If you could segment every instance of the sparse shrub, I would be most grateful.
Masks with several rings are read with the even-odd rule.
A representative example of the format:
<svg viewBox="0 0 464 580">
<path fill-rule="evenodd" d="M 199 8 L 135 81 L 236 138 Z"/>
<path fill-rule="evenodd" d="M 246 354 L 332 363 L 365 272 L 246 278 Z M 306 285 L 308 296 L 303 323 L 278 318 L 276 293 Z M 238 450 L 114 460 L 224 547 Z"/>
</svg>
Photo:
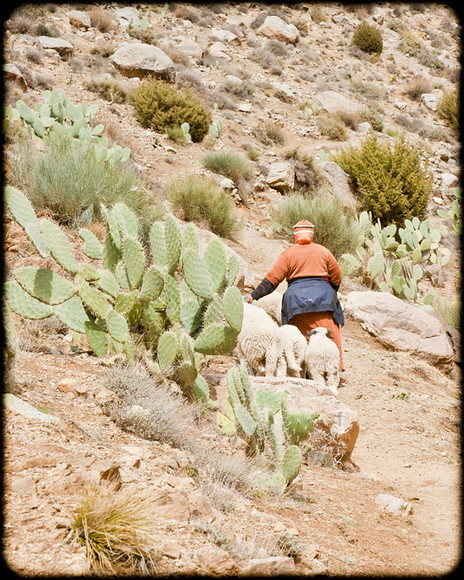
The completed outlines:
<svg viewBox="0 0 464 580">
<path fill-rule="evenodd" d="M 267 41 L 265 48 L 277 57 L 284 58 L 288 56 L 288 49 L 286 45 L 282 42 L 274 39 L 270 39 L 272 40 Z"/>
<path fill-rule="evenodd" d="M 129 36 L 136 39 L 140 42 L 151 45 L 156 46 L 158 41 L 157 37 L 150 26 L 128 26 L 126 30 Z"/>
<path fill-rule="evenodd" d="M 190 89 L 186 88 L 180 90 L 165 81 L 148 79 L 141 83 L 131 96 L 131 102 L 134 108 L 136 118 L 143 126 L 162 132 L 168 127 L 179 126 L 185 122 L 189 123 L 192 141 L 200 143 L 208 132 L 212 120 L 211 115 L 204 105 L 194 94 Z"/>
<path fill-rule="evenodd" d="M 331 196 L 325 197 L 320 194 L 311 198 L 297 194 L 293 194 L 285 197 L 279 205 L 273 215 L 271 226 L 276 233 L 293 241 L 293 225 L 302 219 L 309 219 L 315 226 L 314 241 L 327 247 L 336 258 L 347 252 L 355 251 L 359 244 L 359 230 L 353 215 L 344 207 L 338 199 Z"/>
<path fill-rule="evenodd" d="M 305 195 L 315 191 L 321 183 L 321 178 L 316 166 L 313 161 L 312 157 L 300 151 L 296 148 L 288 151 L 285 154 L 285 159 L 292 160 L 295 174 L 295 189 Z"/>
<path fill-rule="evenodd" d="M 101 78 L 97 79 L 93 78 L 86 80 L 84 80 L 83 85 L 86 89 L 97 94 L 102 98 L 112 103 L 123 103 L 127 101 L 128 97 L 128 92 L 122 83 L 111 77 L 112 78 Z"/>
<path fill-rule="evenodd" d="M 250 56 L 251 59 L 262 66 L 263 69 L 267 70 L 270 74 L 281 75 L 283 71 L 279 58 L 277 57 L 266 49 L 265 48 L 257 47 L 252 52 Z"/>
<path fill-rule="evenodd" d="M 445 297 L 441 297 L 436 299 L 435 299 L 432 305 L 436 313 L 447 323 L 459 331 L 461 327 L 461 319 L 460 315 L 461 309 L 461 302 L 459 299 L 453 300 L 449 300 Z"/>
<path fill-rule="evenodd" d="M 432 83 L 430 79 L 419 76 L 413 79 L 407 84 L 405 88 L 405 92 L 408 96 L 414 100 L 420 100 L 421 95 L 425 93 L 429 93 L 433 87 Z"/>
<path fill-rule="evenodd" d="M 92 27 L 97 28 L 101 32 L 109 32 L 115 29 L 117 26 L 110 12 L 109 12 L 98 6 L 93 6 L 89 13 Z"/>
<path fill-rule="evenodd" d="M 363 20 L 355 29 L 353 34 L 352 43 L 360 48 L 364 52 L 371 54 L 380 54 L 383 49 L 383 41 L 381 31 L 377 28 L 373 27 Z"/>
<path fill-rule="evenodd" d="M 94 484 L 87 487 L 80 502 L 70 516 L 69 527 L 72 539 L 79 545 L 84 547 L 93 571 L 101 574 L 116 573 L 124 575 L 129 573 L 146 575 L 156 573 L 158 556 L 155 548 L 161 540 L 157 535 L 157 523 L 153 516 L 154 507 L 150 493 L 146 490 L 142 493 L 131 487 L 120 488 L 114 483 L 105 487 L 100 487 Z"/>
<path fill-rule="evenodd" d="M 332 140 L 342 141 L 347 139 L 346 126 L 340 118 L 333 114 L 326 113 L 317 116 L 316 121 L 317 126 L 321 134 Z"/>
<path fill-rule="evenodd" d="M 201 160 L 204 167 L 212 172 L 217 173 L 236 181 L 241 178 L 248 179 L 252 177 L 253 171 L 249 161 L 244 155 L 228 150 L 223 151 L 218 151 L 210 152 L 203 156 Z"/>
<path fill-rule="evenodd" d="M 432 180 L 431 176 L 422 165 L 418 151 L 403 139 L 396 141 L 393 147 L 379 142 L 376 136 L 372 135 L 365 140 L 361 147 L 349 147 L 338 152 L 334 157 L 334 161 L 340 165 L 350 176 L 359 196 L 362 209 L 371 212 L 374 220 L 379 219 L 384 226 L 391 223 L 402 225 L 405 219 L 415 217 L 424 218 L 429 198 L 432 191 Z"/>
<path fill-rule="evenodd" d="M 460 103 L 460 99 L 458 91 L 456 91 L 444 93 L 437 105 L 437 113 L 441 119 L 445 121 L 447 125 L 456 131 L 459 131 L 460 124 L 459 119 Z"/>
<path fill-rule="evenodd" d="M 398 46 L 398 50 L 410 56 L 417 56 L 420 52 L 423 47 L 423 45 L 421 41 L 413 32 L 408 30 L 402 36 L 400 42 Z"/>
<path fill-rule="evenodd" d="M 251 129 L 254 136 L 258 139 L 265 145 L 269 146 L 275 144 L 284 145 L 286 140 L 284 131 L 274 123 L 270 121 L 265 121 L 264 123 L 260 123 Z"/>
<path fill-rule="evenodd" d="M 29 146 L 28 142 L 22 142 L 11 161 L 13 183 L 28 192 L 28 196 L 36 211 L 48 208 L 61 224 L 78 226 L 100 217 L 100 203 L 111 205 L 119 201 L 124 201 L 141 219 L 146 226 L 155 216 L 160 214 L 160 209 L 150 204 L 141 182 L 126 164 L 108 165 L 97 159 L 93 148 L 69 135 L 53 132 L 44 140 L 46 147 L 43 153 L 38 152 Z"/>
<path fill-rule="evenodd" d="M 176 179 L 167 184 L 166 189 L 169 198 L 176 210 L 182 210 L 183 220 L 196 222 L 201 226 L 206 224 L 207 228 L 220 237 L 233 238 L 239 228 L 240 223 L 233 215 L 234 209 L 233 202 L 214 180 L 195 175 L 191 175 Z"/>
</svg>

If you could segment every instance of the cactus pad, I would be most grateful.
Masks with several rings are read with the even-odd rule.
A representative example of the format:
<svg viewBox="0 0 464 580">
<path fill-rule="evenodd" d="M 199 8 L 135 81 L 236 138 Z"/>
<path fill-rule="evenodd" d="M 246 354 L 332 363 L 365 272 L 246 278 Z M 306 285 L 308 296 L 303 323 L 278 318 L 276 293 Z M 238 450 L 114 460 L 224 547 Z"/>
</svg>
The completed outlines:
<svg viewBox="0 0 464 580">
<path fill-rule="evenodd" d="M 4 286 L 6 299 L 11 310 L 24 318 L 36 320 L 46 318 L 53 314 L 53 310 L 51 306 L 35 299 L 27 292 L 14 280 L 8 280 Z"/>
<path fill-rule="evenodd" d="M 195 340 L 194 345 L 194 350 L 199 353 L 212 355 L 225 354 L 230 352 L 234 347 L 236 343 L 237 333 L 229 327 L 221 324 L 212 324 L 212 325 L 205 327 Z"/>
<path fill-rule="evenodd" d="M 46 268 L 38 268 L 30 266 L 18 268 L 13 272 L 13 276 L 19 283 L 31 296 L 48 304 L 54 305 L 65 301 L 75 294 L 77 290 L 73 284 L 63 277 L 51 270 Z"/>
<path fill-rule="evenodd" d="M 54 313 L 57 318 L 70 329 L 81 333 L 85 333 L 85 323 L 89 321 L 89 317 L 83 307 L 81 299 L 77 296 L 73 296 L 68 300 L 54 307 Z"/>
<path fill-rule="evenodd" d="M 176 358 L 177 352 L 177 339 L 175 335 L 172 331 L 165 331 L 159 338 L 157 354 L 158 354 L 158 361 L 161 371 L 165 370 L 173 364 Z"/>
<path fill-rule="evenodd" d="M 164 283 L 164 278 L 162 273 L 160 269 L 156 266 L 153 265 L 148 268 L 143 277 L 141 289 L 141 298 L 145 300 L 153 300 L 157 299 L 160 295 L 163 289 Z"/>
<path fill-rule="evenodd" d="M 101 320 L 106 320 L 109 313 L 112 308 L 108 300 L 106 295 L 94 287 L 89 285 L 87 282 L 84 282 L 79 291 L 80 298 L 85 306 L 94 316 Z"/>
<path fill-rule="evenodd" d="M 46 240 L 50 253 L 59 265 L 68 272 L 75 273 L 77 269 L 77 263 L 70 243 L 68 238 L 58 225 L 47 219 L 43 218 L 39 220 L 40 228 Z"/>
<path fill-rule="evenodd" d="M 82 250 L 83 253 L 90 258 L 95 259 L 101 259 L 103 255 L 103 246 L 99 239 L 89 230 L 85 228 L 80 228 L 78 233 L 80 237 L 83 241 Z"/>
<path fill-rule="evenodd" d="M 202 298 L 209 300 L 213 299 L 213 287 L 211 277 L 207 266 L 197 253 L 192 248 L 186 248 L 183 252 L 182 256 L 183 264 L 183 268 L 185 279 L 188 285 L 193 292 Z"/>
<path fill-rule="evenodd" d="M 9 186 L 5 187 L 5 202 L 12 216 L 15 220 L 24 230 L 26 234 L 37 250 L 42 257 L 48 257 L 48 248 L 46 240 L 41 231 L 39 223 L 32 206 L 27 197 L 19 189 Z"/>
<path fill-rule="evenodd" d="M 124 317 L 116 312 L 112 310 L 108 315 L 107 322 L 107 328 L 109 333 L 113 339 L 121 343 L 125 343 L 130 338 L 128 325 Z"/>
<path fill-rule="evenodd" d="M 302 454 L 301 450 L 298 446 L 294 445 L 290 445 L 285 451 L 282 460 L 282 473 L 288 485 L 293 481 L 298 474 L 300 470 L 302 461 Z"/>
<path fill-rule="evenodd" d="M 120 288 L 115 276 L 110 270 L 103 269 L 98 271 L 99 274 L 98 285 L 100 289 L 112 297 L 115 298 L 119 292 Z"/>
<path fill-rule="evenodd" d="M 169 274 L 174 274 L 179 263 L 181 248 L 181 233 L 179 225 L 173 214 L 167 214 L 165 221 L 165 240 L 167 264 Z"/>
<path fill-rule="evenodd" d="M 167 255 L 165 239 L 165 228 L 164 223 L 160 222 L 154 222 L 150 229 L 149 241 L 150 245 L 150 249 L 152 257 L 156 265 L 167 269 Z"/>
<path fill-rule="evenodd" d="M 124 239 L 123 248 L 123 256 L 128 280 L 131 289 L 138 288 L 141 282 L 146 263 L 145 255 L 141 243 L 136 239 L 129 235 Z"/>
<path fill-rule="evenodd" d="M 223 309 L 225 317 L 230 326 L 238 333 L 241 331 L 243 319 L 243 303 L 241 294 L 237 287 L 233 286 L 229 286 L 224 292 L 223 301 Z"/>
<path fill-rule="evenodd" d="M 208 267 L 211 277 L 213 288 L 214 291 L 218 292 L 223 286 L 225 282 L 227 260 L 223 244 L 221 242 L 218 238 L 214 238 L 208 245 L 204 253 L 203 258 L 204 261 Z"/>
<path fill-rule="evenodd" d="M 93 320 L 90 320 L 84 323 L 85 329 L 85 333 L 90 347 L 97 356 L 102 357 L 107 356 L 107 337 L 105 331 L 102 324 L 98 323 Z"/>
</svg>

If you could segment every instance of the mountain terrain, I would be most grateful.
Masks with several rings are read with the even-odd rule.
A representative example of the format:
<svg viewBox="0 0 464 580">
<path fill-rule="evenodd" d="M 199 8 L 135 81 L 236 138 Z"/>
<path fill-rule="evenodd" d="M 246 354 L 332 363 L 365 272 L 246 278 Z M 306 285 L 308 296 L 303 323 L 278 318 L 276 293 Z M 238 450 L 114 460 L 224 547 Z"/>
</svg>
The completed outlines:
<svg viewBox="0 0 464 580">
<path fill-rule="evenodd" d="M 213 466 L 202 456 L 219 452 L 230 459 L 236 482 L 246 464 L 243 441 L 219 433 L 214 414 L 184 402 L 173 421 L 186 426 L 182 446 L 123 429 L 104 408 L 113 386 L 130 371 L 114 358 L 97 358 L 55 320 L 29 321 L 13 315 L 16 340 L 13 385 L 4 404 L 4 484 L 3 557 L 10 570 L 24 576 L 82 576 L 94 574 L 84 546 L 71 541 L 69 522 L 88 482 L 105 484 L 117 473 L 115 495 L 127 489 L 156 498 L 154 537 L 159 575 L 342 575 L 441 576 L 461 563 L 460 358 L 439 366 L 420 354 L 386 346 L 353 317 L 348 317 L 341 333 L 346 367 L 338 395 L 340 402 L 359 416 L 359 431 L 349 470 L 334 460 L 328 464 L 306 461 L 285 495 L 258 490 L 249 482 L 242 487 L 209 476 Z M 274 164 L 289 161 L 288 152 L 298 151 L 316 162 L 347 146 L 359 146 L 373 129 L 383 143 L 402 135 L 419 151 L 431 170 L 434 188 L 426 213 L 434 227 L 447 227 L 443 239 L 453 254 L 434 288 L 438 295 L 452 302 L 460 297 L 460 248 L 450 220 L 437 213 L 451 210 L 460 176 L 459 137 L 437 112 L 439 97 L 458 88 L 460 68 L 460 23 L 457 13 L 444 3 L 339 4 L 335 3 L 262 4 L 245 2 L 205 4 L 172 3 L 23 5 L 4 18 L 4 106 L 13 106 L 21 99 L 33 109 L 47 91 L 62 90 L 73 104 L 98 105 L 95 119 L 111 142 L 130 149 L 130 162 L 143 180 L 154 204 L 173 210 L 165 188 L 171 180 L 191 174 L 218 179 L 234 203 L 234 214 L 242 225 L 234 237 L 221 240 L 241 257 L 248 273 L 241 289 L 244 295 L 260 281 L 289 242 L 272 228 L 274 212 L 289 191 L 269 184 Z M 214 124 L 222 123 L 220 135 L 189 144 L 139 124 L 129 99 L 117 100 L 114 86 L 129 92 L 141 82 L 136 74 L 121 71 L 110 58 L 126 42 L 159 47 L 172 61 L 176 82 L 192 89 L 211 111 Z M 249 155 L 254 175 L 238 183 L 226 182 L 201 164 L 206 153 L 231 150 Z M 4 214 L 4 260 L 6 273 L 19 266 L 41 264 L 21 228 Z M 336 110 L 332 102 L 367 108 L 382 127 L 359 122 L 334 135 L 325 130 L 319 109 Z M 382 31 L 383 49 L 377 56 L 368 55 L 352 44 L 353 32 L 364 21 Z M 220 380 L 239 359 L 221 354 L 208 363 L 207 374 Z M 370 290 L 360 279 L 346 275 L 339 290 L 342 304 L 350 292 Z M 268 36 L 262 31 L 266 16 L 278 16 L 282 30 Z M 78 240 L 76 227 L 64 226 L 73 244 Z M 137 366 L 131 379 L 143 383 L 146 377 Z M 97 88 L 112 81 L 113 93 L 98 93 Z M 381 498 L 393 498 L 396 507 L 386 507 Z M 15 149 L 6 140 L 5 159 Z M 166 402 L 165 415 L 176 412 Z"/>
</svg>

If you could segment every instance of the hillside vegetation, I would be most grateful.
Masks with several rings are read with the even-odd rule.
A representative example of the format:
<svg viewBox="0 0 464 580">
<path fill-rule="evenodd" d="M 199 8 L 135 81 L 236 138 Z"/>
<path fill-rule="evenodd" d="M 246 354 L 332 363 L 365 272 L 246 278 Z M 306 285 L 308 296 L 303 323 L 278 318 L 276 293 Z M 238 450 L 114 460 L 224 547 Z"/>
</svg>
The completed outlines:
<svg viewBox="0 0 464 580">
<path fill-rule="evenodd" d="M 14 571 L 27 574 L 147 574 L 268 575 L 435 574 L 451 571 L 459 557 L 458 535 L 461 197 L 460 182 L 460 21 L 449 6 L 433 3 L 351 4 L 333 3 L 261 4 L 260 3 L 23 4 L 4 19 L 5 321 L 5 560 Z M 273 392 L 258 388 L 234 349 L 243 317 L 242 299 L 263 277 L 292 238 L 292 225 L 302 218 L 315 222 L 315 241 L 329 247 L 342 267 L 341 302 L 353 291 L 388 293 L 437 317 L 455 352 L 452 359 L 385 345 L 350 316 L 342 333 L 347 371 L 336 404 L 359 417 L 360 434 L 349 462 L 335 430 L 324 433 L 317 409 L 296 409 L 286 400 L 295 383 L 281 381 Z M 398 502 L 396 511 L 382 504 L 390 495 Z"/>
</svg>

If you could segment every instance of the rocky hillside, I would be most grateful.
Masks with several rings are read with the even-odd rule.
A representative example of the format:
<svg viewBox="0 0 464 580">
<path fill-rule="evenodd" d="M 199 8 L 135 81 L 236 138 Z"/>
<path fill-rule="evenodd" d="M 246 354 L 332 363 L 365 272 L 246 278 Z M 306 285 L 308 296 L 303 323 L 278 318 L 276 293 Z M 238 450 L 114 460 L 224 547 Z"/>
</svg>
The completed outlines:
<svg viewBox="0 0 464 580">
<path fill-rule="evenodd" d="M 442 574 L 452 569 L 459 559 L 459 333 L 424 308 L 400 300 L 388 305 L 358 279 L 346 277 L 339 291 L 348 319 L 342 333 L 345 363 L 344 383 L 330 412 L 335 417 L 331 441 L 312 441 L 315 449 L 284 496 L 257 489 L 249 479 L 251 468 L 241 440 L 218 433 L 215 417 L 166 394 L 158 409 L 169 427 L 162 437 L 145 437 L 108 411 L 121 381 L 148 390 L 154 386 L 139 368 L 128 378 L 113 359 L 97 359 L 55 322 L 14 320 L 18 344 L 14 372 L 17 387 L 5 399 L 5 559 L 10 568 L 22 574 L 87 574 L 92 571 L 84 547 L 70 541 L 69 522 L 87 483 L 117 480 L 114 496 L 129 491 L 137 498 L 148 492 L 154 501 L 156 526 L 151 532 L 160 574 L 188 573 L 216 575 L 309 574 Z M 253 4 L 49 4 L 21 7 L 4 20 L 5 106 L 21 100 L 33 109 L 43 98 L 44 91 L 63 90 L 72 104 L 96 105 L 95 122 L 111 142 L 130 149 L 130 162 L 142 179 L 153 203 L 170 209 L 166 187 L 174 178 L 195 174 L 215 178 L 234 203 L 234 211 L 243 226 L 234 239 L 223 241 L 242 258 L 244 291 L 263 277 L 287 242 L 273 235 L 272 214 L 299 179 L 294 151 L 313 160 L 325 182 L 325 191 L 350 206 L 357 202 L 346 175 L 329 161 L 331 152 L 361 144 L 373 130 L 382 143 L 392 143 L 402 135 L 421 153 L 434 181 L 427 214 L 434 227 L 448 229 L 443 239 L 453 258 L 429 284 L 451 303 L 459 294 L 459 246 L 450 220 L 437 212 L 450 212 L 460 176 L 458 135 L 438 112 L 440 99 L 458 88 L 460 26 L 455 13 L 444 5 L 430 3 L 347 5 L 333 3 Z M 151 74 L 190 88 L 211 112 L 211 123 L 221 133 L 190 144 L 141 126 L 127 95 Z M 205 169 L 202 159 L 207 152 L 232 150 L 248 156 L 254 174 L 237 182 Z M 7 268 L 36 263 L 23 231 L 7 217 L 5 224 L 5 258 Z M 354 31 L 363 20 L 382 32 L 382 53 L 371 56 L 351 43 Z M 212 359 L 206 372 L 213 397 L 222 400 L 226 372 L 237 360 L 231 355 Z M 349 461 L 343 462 L 334 450 L 346 435 L 352 445 Z M 285 380 L 275 386 L 299 394 L 301 387 Z M 14 143 L 7 141 L 5 153 L 15 155 Z M 127 43 L 133 48 L 129 59 L 124 52 Z M 66 228 L 73 243 L 78 233 Z"/>
</svg>

